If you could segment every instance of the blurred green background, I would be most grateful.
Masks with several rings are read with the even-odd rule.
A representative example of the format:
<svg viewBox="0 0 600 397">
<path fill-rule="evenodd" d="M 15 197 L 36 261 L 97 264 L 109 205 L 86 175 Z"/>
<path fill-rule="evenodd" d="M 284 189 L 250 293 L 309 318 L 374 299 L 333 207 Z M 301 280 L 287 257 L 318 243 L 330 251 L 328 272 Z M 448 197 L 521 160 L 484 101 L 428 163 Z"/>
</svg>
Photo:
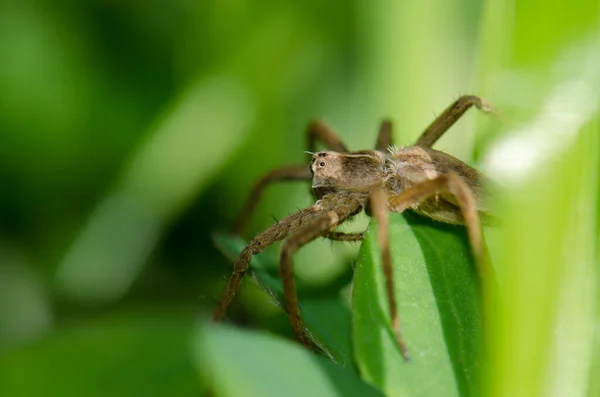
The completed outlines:
<svg viewBox="0 0 600 397">
<path fill-rule="evenodd" d="M 446 34 L 432 39 L 425 30 L 411 33 L 410 28 L 421 20 L 398 12 L 399 21 L 365 2 L 174 2 L 27 2 L 4 2 L 0 13 L 1 147 L 1 243 L 3 301 L 21 310 L 3 312 L 2 351 L 57 329 L 69 322 L 122 311 L 161 308 L 192 313 L 213 306 L 231 265 L 213 246 L 209 233 L 229 226 L 253 182 L 268 169 L 281 165 L 306 162 L 304 129 L 310 118 L 323 117 L 353 149 L 372 148 L 380 118 L 391 117 L 397 122 L 396 140 L 408 144 L 458 94 L 472 91 L 473 50 L 481 3 L 465 2 L 463 8 L 443 7 L 428 13 L 431 23 L 446 24 Z M 272 187 L 258 209 L 251 232 L 255 232 L 297 208 L 311 204 L 306 185 Z M 336 261 L 328 242 L 300 256 L 328 256 L 305 273 L 336 273 L 326 267 Z M 469 138 L 462 132 L 453 134 L 456 152 L 469 153 Z M 435 62 L 423 62 L 430 46 L 441 52 Z M 405 107 L 421 110 L 407 120 Z"/>
<path fill-rule="evenodd" d="M 101 394 L 199 395 L 188 343 L 194 324 L 214 307 L 232 265 L 212 244 L 211 232 L 229 227 L 253 182 L 271 167 L 306 162 L 304 127 L 311 118 L 320 117 L 335 128 L 349 147 L 358 150 L 374 146 L 378 122 L 386 116 L 394 120 L 396 143 L 409 145 L 436 115 L 460 94 L 473 93 L 486 97 L 503 110 L 504 126 L 471 112 L 436 146 L 472 164 L 517 120 L 532 120 L 556 83 L 578 71 L 578 58 L 589 60 L 585 84 L 597 84 L 596 60 L 584 56 L 598 30 L 597 2 L 575 1 L 568 10 L 538 0 L 517 5 L 494 1 L 290 1 L 80 1 L 4 0 L 0 5 L 0 364 L 7 375 L 0 378 L 10 395 L 40 395 L 40 389 L 55 395 L 78 395 L 91 389 Z M 310 284 L 326 285 L 348 269 L 358 247 L 319 241 L 297 254 L 297 273 Z M 271 187 L 256 211 L 246 238 L 311 201 L 306 183 Z M 232 309 L 235 320 L 257 326 L 270 317 L 286 333 L 286 317 L 265 305 L 247 284 Z M 597 149 L 597 102 L 576 127 L 587 126 L 592 144 Z M 596 222 L 588 226 L 588 259 L 596 254 Z M 592 193 L 589 210 L 595 220 L 597 186 L 587 185 Z M 72 372 L 74 381 L 56 386 L 57 377 Z M 552 66 L 565 56 L 577 66 Z M 581 165 L 597 164 L 597 150 Z M 503 258 L 517 265 L 519 258 Z M 597 181 L 596 170 L 587 179 Z"/>
</svg>

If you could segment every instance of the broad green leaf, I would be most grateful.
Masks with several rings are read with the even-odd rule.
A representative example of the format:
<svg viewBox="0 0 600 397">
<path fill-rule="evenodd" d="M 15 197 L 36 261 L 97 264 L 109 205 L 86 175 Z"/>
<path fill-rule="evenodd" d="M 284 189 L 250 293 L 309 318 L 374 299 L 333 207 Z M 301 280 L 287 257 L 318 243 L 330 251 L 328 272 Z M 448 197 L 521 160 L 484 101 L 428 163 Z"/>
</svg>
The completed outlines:
<svg viewBox="0 0 600 397">
<path fill-rule="evenodd" d="M 296 279 L 300 307 L 304 322 L 307 328 L 307 334 L 322 350 L 324 354 L 328 356 L 334 361 L 347 368 L 353 368 L 352 359 L 352 351 L 350 331 L 350 315 L 348 307 L 342 300 L 339 289 L 349 281 L 343 274 L 341 278 L 335 284 L 335 288 L 319 293 L 304 285 L 300 280 Z M 271 263 L 267 257 L 260 254 L 253 257 L 250 266 L 257 282 L 269 295 L 273 301 L 284 310 L 283 286 L 278 276 L 272 273 L 272 269 L 277 269 L 277 264 Z M 213 239 L 218 248 L 225 256 L 234 261 L 247 243 L 239 237 L 222 233 L 214 233 Z"/>
<path fill-rule="evenodd" d="M 178 396 L 201 395 L 201 384 L 194 372 L 188 349 L 192 334 L 192 323 L 187 319 L 159 316 L 139 318 L 139 313 L 136 317 L 98 320 L 80 326 L 57 330 L 47 339 L 6 355 L 0 359 L 0 395 L 9 397 L 50 396 L 64 397 L 75 396 Z"/>
<path fill-rule="evenodd" d="M 390 396 L 480 396 L 479 373 L 483 364 L 482 315 L 479 285 L 474 265 L 471 258 L 464 228 L 439 224 L 413 215 L 391 214 L 390 236 L 394 275 L 394 284 L 398 305 L 398 311 L 411 358 L 410 362 L 404 361 L 395 343 L 391 328 L 379 247 L 373 221 L 365 236 L 356 267 L 353 294 L 353 325 L 356 360 L 363 379 L 376 384 Z"/>
<path fill-rule="evenodd" d="M 266 397 L 346 396 L 383 396 L 380 392 L 362 381 L 353 373 L 310 351 L 295 343 L 267 334 L 230 328 L 222 325 L 216 326 L 205 326 L 199 331 L 197 339 L 196 358 L 201 375 L 215 397 L 257 396 Z"/>
</svg>

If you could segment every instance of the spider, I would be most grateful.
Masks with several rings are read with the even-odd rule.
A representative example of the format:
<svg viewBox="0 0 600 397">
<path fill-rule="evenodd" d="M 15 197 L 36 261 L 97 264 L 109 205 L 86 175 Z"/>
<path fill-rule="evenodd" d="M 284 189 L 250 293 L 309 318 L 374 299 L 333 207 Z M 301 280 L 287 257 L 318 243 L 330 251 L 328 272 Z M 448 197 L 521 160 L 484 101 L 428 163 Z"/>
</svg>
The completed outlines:
<svg viewBox="0 0 600 397">
<path fill-rule="evenodd" d="M 321 121 L 312 121 L 307 128 L 308 152 L 312 158 L 310 165 L 295 165 L 273 170 L 264 176 L 254 187 L 231 231 L 241 233 L 264 188 L 273 182 L 289 180 L 312 180 L 312 192 L 316 202 L 310 207 L 300 210 L 271 226 L 252 239 L 235 261 L 234 268 L 212 317 L 217 321 L 223 317 L 232 301 L 248 268 L 252 257 L 277 241 L 287 239 L 281 247 L 279 267 L 283 283 L 285 304 L 291 326 L 298 340 L 309 348 L 313 348 L 303 326 L 293 274 L 293 254 L 306 244 L 320 237 L 341 241 L 357 241 L 362 239 L 362 233 L 345 233 L 334 231 L 337 227 L 363 210 L 376 219 L 378 240 L 380 247 L 392 328 L 399 349 L 405 360 L 409 360 L 409 351 L 402 335 L 393 285 L 393 271 L 389 245 L 389 212 L 400 212 L 410 209 L 437 221 L 466 226 L 468 238 L 480 278 L 485 276 L 480 216 L 488 215 L 483 202 L 484 175 L 451 155 L 432 149 L 432 145 L 473 105 L 485 113 L 493 113 L 492 107 L 479 96 L 466 95 L 460 97 L 432 122 L 413 145 L 401 148 L 392 145 L 392 123 L 386 120 L 381 123 L 375 149 L 349 152 L 335 132 Z M 330 150 L 315 152 L 318 140 Z"/>
</svg>

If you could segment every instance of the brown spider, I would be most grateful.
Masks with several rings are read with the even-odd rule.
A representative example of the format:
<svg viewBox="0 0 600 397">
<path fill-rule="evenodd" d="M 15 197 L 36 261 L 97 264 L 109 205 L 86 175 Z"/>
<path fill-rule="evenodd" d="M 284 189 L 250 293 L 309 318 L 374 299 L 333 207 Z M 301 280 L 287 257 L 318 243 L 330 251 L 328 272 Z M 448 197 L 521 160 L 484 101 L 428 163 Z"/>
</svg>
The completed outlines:
<svg viewBox="0 0 600 397">
<path fill-rule="evenodd" d="M 304 165 L 289 166 L 271 171 L 256 184 L 232 229 L 237 233 L 241 232 L 249 216 L 255 207 L 264 188 L 272 182 L 288 180 L 306 180 L 312 178 L 312 191 L 316 201 L 314 205 L 293 214 L 273 225 L 252 239 L 235 261 L 234 268 L 214 313 L 214 320 L 218 321 L 224 316 L 237 291 L 253 255 L 258 254 L 275 242 L 287 238 L 281 249 L 280 258 L 280 271 L 283 282 L 285 303 L 291 326 L 298 340 L 308 347 L 312 348 L 301 319 L 293 274 L 292 255 L 304 245 L 319 237 L 342 241 L 362 240 L 362 233 L 340 233 L 333 229 L 363 210 L 376 219 L 392 327 L 400 350 L 405 360 L 409 358 L 407 347 L 400 330 L 393 284 L 392 266 L 389 246 L 388 213 L 410 209 L 440 222 L 465 225 L 480 277 L 484 276 L 483 242 L 479 214 L 487 214 L 483 205 L 483 175 L 451 155 L 432 149 L 432 145 L 473 105 L 487 113 L 492 112 L 491 106 L 478 96 L 461 96 L 430 124 L 413 146 L 399 148 L 392 145 L 392 127 L 389 121 L 382 122 L 375 150 L 349 152 L 335 133 L 321 121 L 310 122 L 307 131 L 309 152 L 313 158 L 309 168 Z M 313 153 L 318 140 L 331 150 Z"/>
</svg>

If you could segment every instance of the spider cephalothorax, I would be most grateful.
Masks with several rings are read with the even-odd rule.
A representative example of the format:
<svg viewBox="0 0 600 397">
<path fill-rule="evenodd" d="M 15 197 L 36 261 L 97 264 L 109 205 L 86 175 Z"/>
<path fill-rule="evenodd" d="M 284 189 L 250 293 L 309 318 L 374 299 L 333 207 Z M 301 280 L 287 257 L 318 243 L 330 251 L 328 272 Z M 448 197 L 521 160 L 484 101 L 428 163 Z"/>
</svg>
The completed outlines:
<svg viewBox="0 0 600 397">
<path fill-rule="evenodd" d="M 477 96 L 463 96 L 446 109 L 425 131 L 413 146 L 398 148 L 391 143 L 391 124 L 386 121 L 382 122 L 375 150 L 349 152 L 334 132 L 321 122 L 312 122 L 308 128 L 308 144 L 312 160 L 309 166 L 290 166 L 272 171 L 258 182 L 234 226 L 234 232 L 240 232 L 257 202 L 264 187 L 275 181 L 312 179 L 312 191 L 316 201 L 312 206 L 297 212 L 278 222 L 256 236 L 244 249 L 234 264 L 234 269 L 214 313 L 214 320 L 222 318 L 232 300 L 249 265 L 251 257 L 275 242 L 287 238 L 281 249 L 280 264 L 286 307 L 292 327 L 297 337 L 305 345 L 311 348 L 311 343 L 306 336 L 299 310 L 293 275 L 292 254 L 305 244 L 320 237 L 344 241 L 362 240 L 362 233 L 349 234 L 336 232 L 335 228 L 364 209 L 377 220 L 377 230 L 385 276 L 392 328 L 403 356 L 408 360 L 408 351 L 401 334 L 394 293 L 391 258 L 389 250 L 388 213 L 411 209 L 438 221 L 465 225 L 476 262 L 483 265 L 480 214 L 486 213 L 483 201 L 483 175 L 453 156 L 430 148 L 447 129 L 473 105 L 486 112 L 492 111 L 488 104 Z M 318 139 L 331 150 L 313 153 Z"/>
</svg>

